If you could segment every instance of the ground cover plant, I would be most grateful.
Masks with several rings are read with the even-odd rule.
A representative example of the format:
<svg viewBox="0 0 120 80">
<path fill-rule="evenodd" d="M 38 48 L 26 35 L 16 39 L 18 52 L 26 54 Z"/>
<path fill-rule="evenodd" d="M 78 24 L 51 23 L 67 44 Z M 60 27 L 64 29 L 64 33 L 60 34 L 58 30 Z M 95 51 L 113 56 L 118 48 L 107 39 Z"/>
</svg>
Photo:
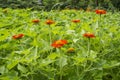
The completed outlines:
<svg viewBox="0 0 120 80">
<path fill-rule="evenodd" d="M 120 12 L 113 13 L 108 11 L 102 10 L 97 10 L 92 12 L 80 10 L 72 10 L 52 11 L 48 12 L 42 11 L 32 11 L 28 9 L 15 10 L 7 8 L 9 9 L 0 9 L 0 80 L 119 80 L 120 78 L 120 33 Z"/>
</svg>

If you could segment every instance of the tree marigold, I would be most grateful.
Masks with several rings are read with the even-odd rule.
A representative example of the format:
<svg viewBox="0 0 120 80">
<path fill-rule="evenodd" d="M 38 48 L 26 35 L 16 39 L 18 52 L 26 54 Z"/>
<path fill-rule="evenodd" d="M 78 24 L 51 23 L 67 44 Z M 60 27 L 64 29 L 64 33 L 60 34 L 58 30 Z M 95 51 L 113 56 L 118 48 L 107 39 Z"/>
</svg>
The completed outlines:
<svg viewBox="0 0 120 80">
<path fill-rule="evenodd" d="M 83 36 L 89 38 L 95 38 L 95 35 L 93 33 L 87 32 L 88 33 L 84 33 Z"/>
<path fill-rule="evenodd" d="M 96 10 L 96 12 L 95 10 L 96 14 L 106 14 L 106 11 L 104 10 Z"/>
<path fill-rule="evenodd" d="M 23 37 L 25 35 L 23 34 L 19 34 L 17 35 L 13 35 L 12 38 L 15 39 L 19 39 Z"/>
<path fill-rule="evenodd" d="M 72 20 L 72 22 L 77 23 L 81 22 L 80 21 L 79 19 L 74 19 L 76 20 Z"/>
<path fill-rule="evenodd" d="M 56 23 L 52 20 L 48 20 L 47 19 L 46 24 L 50 25 Z"/>
<path fill-rule="evenodd" d="M 59 48 L 65 45 L 66 43 L 67 45 L 67 40 L 58 40 L 54 42 L 50 45 L 55 48 Z"/>
<path fill-rule="evenodd" d="M 39 19 L 35 19 L 31 21 L 34 23 L 39 23 L 41 21 Z"/>
</svg>

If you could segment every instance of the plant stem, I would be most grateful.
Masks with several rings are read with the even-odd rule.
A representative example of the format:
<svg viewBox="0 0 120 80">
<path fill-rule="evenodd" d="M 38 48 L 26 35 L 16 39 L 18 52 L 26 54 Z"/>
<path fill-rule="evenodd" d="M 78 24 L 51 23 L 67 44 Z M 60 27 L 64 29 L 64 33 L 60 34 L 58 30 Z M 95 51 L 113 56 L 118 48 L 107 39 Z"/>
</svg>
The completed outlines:
<svg viewBox="0 0 120 80">
<path fill-rule="evenodd" d="M 49 30 L 50 28 L 49 34 L 49 38 L 50 44 L 51 46 L 51 29 L 49 24 Z"/>
<path fill-rule="evenodd" d="M 60 57 L 60 80 L 62 80 L 62 62 Z"/>
<path fill-rule="evenodd" d="M 90 55 L 90 38 L 88 38 L 88 58 Z"/>
<path fill-rule="evenodd" d="M 76 70 L 77 76 L 79 79 L 79 67 L 80 66 L 76 65 Z"/>
<path fill-rule="evenodd" d="M 58 48 L 57 50 L 60 56 L 59 61 L 60 73 L 60 80 L 62 80 L 62 73 L 63 75 L 62 68 L 62 55 L 60 54 L 62 54 Z"/>
</svg>

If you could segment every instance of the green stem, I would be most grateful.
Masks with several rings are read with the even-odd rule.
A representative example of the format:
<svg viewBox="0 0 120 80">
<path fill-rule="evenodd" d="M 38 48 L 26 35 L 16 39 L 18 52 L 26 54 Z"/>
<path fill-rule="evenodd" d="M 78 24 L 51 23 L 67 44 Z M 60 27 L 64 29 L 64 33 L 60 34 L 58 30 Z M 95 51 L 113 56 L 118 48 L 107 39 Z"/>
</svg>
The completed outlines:
<svg viewBox="0 0 120 80">
<path fill-rule="evenodd" d="M 51 29 L 49 24 L 49 30 L 50 28 L 49 34 L 49 38 L 50 44 L 51 46 Z"/>
<path fill-rule="evenodd" d="M 61 65 L 62 62 L 60 57 L 60 80 L 62 80 L 62 72 L 63 74 L 62 69 L 62 63 Z"/>
<path fill-rule="evenodd" d="M 90 38 L 88 38 L 88 58 L 90 55 Z"/>
<path fill-rule="evenodd" d="M 62 54 L 58 48 L 57 50 L 60 56 L 59 61 L 60 73 L 60 80 L 62 80 L 62 73 L 63 75 L 62 66 Z"/>
<path fill-rule="evenodd" d="M 100 18 L 99 22 L 100 34 L 99 32 L 100 35 L 99 36 L 102 41 L 102 31 L 101 20 L 102 15 L 100 13 Z"/>
<path fill-rule="evenodd" d="M 35 48 L 34 59 L 35 63 L 36 61 L 38 49 L 38 46 L 36 46 Z"/>
<path fill-rule="evenodd" d="M 79 67 L 80 66 L 76 65 L 76 72 L 78 79 L 79 77 Z"/>
</svg>

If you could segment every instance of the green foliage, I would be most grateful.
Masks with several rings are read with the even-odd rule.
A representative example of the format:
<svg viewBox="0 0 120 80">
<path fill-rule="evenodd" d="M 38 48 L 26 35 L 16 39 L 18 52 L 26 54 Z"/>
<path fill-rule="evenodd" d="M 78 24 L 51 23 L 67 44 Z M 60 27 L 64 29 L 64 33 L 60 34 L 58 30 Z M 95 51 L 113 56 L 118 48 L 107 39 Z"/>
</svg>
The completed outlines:
<svg viewBox="0 0 120 80">
<path fill-rule="evenodd" d="M 14 9 L 19 8 L 30 8 L 40 10 L 46 10 L 50 11 L 52 9 L 63 9 L 67 8 L 78 9 L 82 8 L 85 9 L 90 8 L 94 9 L 100 7 L 98 8 L 103 8 L 112 10 L 117 9 L 119 10 L 120 8 L 120 1 L 118 0 L 40 0 L 43 2 L 39 2 L 39 0 L 13 0 L 15 1 L 11 0 L 0 0 L 0 7 L 5 8 L 16 8 Z"/>
<path fill-rule="evenodd" d="M 119 44 L 120 38 L 120 27 L 119 29 L 120 24 L 119 19 L 120 15 L 118 11 L 113 14 L 112 12 L 107 12 L 107 14 L 101 15 L 95 14 L 95 12 L 88 12 L 77 10 L 66 10 L 46 12 L 47 11 L 32 11 L 29 9 L 11 9 L 7 8 L 6 10 L 2 9 L 0 9 L 0 16 L 1 14 L 0 22 L 1 20 L 0 27 L 0 63 L 0 80 L 61 80 L 115 80 L 119 80 L 120 78 L 120 53 L 120 42 Z M 54 48 L 50 45 L 56 40 L 60 40 L 58 39 L 64 39 L 68 41 L 69 42 L 62 47 L 60 48 Z M 96 37 L 92 39 L 90 39 L 90 40 L 82 35 L 86 32 L 90 32 L 94 33 Z M 13 39 L 12 36 L 23 32 L 24 36 L 20 39 Z M 55 23 L 51 25 L 48 25 L 44 22 L 48 19 L 51 19 L 55 21 Z M 80 19 L 81 23 L 74 23 L 71 21 L 75 19 Z M 41 21 L 37 23 L 35 23 L 31 21 L 35 19 L 39 19 Z M 68 51 L 69 48 L 73 48 L 72 52 Z M 90 45 L 88 48 L 88 41 Z M 88 50 L 89 47 L 90 50 Z"/>
</svg>

